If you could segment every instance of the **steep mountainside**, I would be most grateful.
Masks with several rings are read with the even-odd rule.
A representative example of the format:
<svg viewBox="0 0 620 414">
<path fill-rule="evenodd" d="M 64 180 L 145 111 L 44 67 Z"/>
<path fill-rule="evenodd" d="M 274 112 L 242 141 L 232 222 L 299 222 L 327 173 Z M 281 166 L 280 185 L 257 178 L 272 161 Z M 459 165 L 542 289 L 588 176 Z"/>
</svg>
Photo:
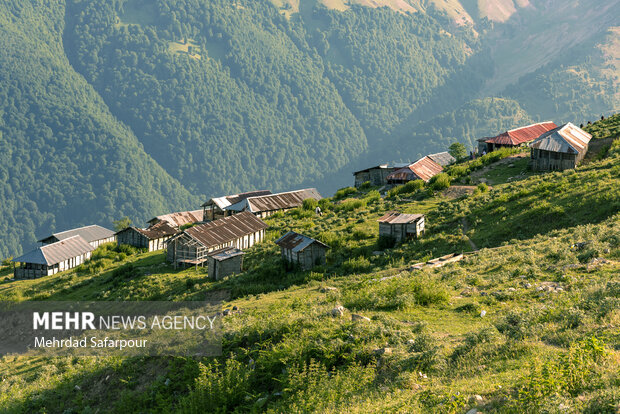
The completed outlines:
<svg viewBox="0 0 620 414">
<path fill-rule="evenodd" d="M 591 0 L 558 1 L 520 0 L 289 0 L 111 0 L 44 2 L 10 0 L 0 5 L 3 36 L 3 91 L 1 141 L 8 161 L 0 166 L 6 178 L 0 200 L 3 218 L 0 255 L 17 254 L 40 233 L 93 221 L 108 225 L 112 218 L 127 214 L 136 222 L 169 209 L 196 208 L 202 198 L 255 188 L 288 189 L 302 185 L 315 186 L 328 193 L 349 182 L 352 169 L 380 162 L 414 159 L 428 152 L 442 151 L 454 139 L 470 145 L 476 137 L 538 119 L 583 122 L 619 109 L 617 28 L 612 28 L 620 0 L 600 4 Z"/>
<path fill-rule="evenodd" d="M 32 246 L 37 238 L 52 231 L 95 222 L 110 226 L 113 219 L 126 215 L 142 219 L 154 213 L 193 205 L 196 201 L 184 188 L 147 155 L 131 131 L 112 116 L 101 99 L 88 83 L 72 69 L 63 53 L 61 35 L 64 22 L 64 6 L 26 2 L 16 0 L 0 4 L 0 235 L 0 256 L 5 257 L 20 252 L 22 246 Z"/>
</svg>

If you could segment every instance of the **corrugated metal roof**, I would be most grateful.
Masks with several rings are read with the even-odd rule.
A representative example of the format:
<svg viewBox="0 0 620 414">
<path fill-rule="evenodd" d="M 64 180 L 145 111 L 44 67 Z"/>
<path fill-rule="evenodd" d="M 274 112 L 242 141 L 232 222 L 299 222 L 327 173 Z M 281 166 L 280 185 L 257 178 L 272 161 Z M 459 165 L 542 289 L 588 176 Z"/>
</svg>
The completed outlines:
<svg viewBox="0 0 620 414">
<path fill-rule="evenodd" d="M 390 211 L 380 218 L 378 220 L 379 223 L 398 224 L 406 224 L 413 223 L 417 221 L 425 215 L 421 214 L 408 214 L 402 213 L 395 211 Z"/>
<path fill-rule="evenodd" d="M 274 242 L 274 243 L 283 248 L 290 250 L 295 253 L 302 251 L 306 248 L 314 243 L 317 243 L 326 248 L 330 248 L 327 245 L 317 240 L 301 234 L 291 231 L 289 231 L 284 235 Z"/>
<path fill-rule="evenodd" d="M 264 196 L 250 197 L 226 208 L 227 210 L 236 211 L 248 211 L 254 213 L 278 210 L 297 207 L 302 205 L 305 199 L 311 199 L 319 200 L 323 198 L 315 188 L 309 188 L 295 191 L 278 193 Z"/>
<path fill-rule="evenodd" d="M 180 227 L 187 224 L 190 224 L 202 221 L 203 217 L 203 210 L 196 210 L 192 211 L 188 211 L 171 213 L 163 215 L 157 216 L 147 222 L 153 224 L 161 221 L 165 221 L 170 225 L 174 227 Z"/>
<path fill-rule="evenodd" d="M 486 139 L 485 142 L 501 145 L 508 145 L 517 146 L 534 140 L 546 132 L 555 128 L 558 126 L 553 122 L 547 121 L 509 130 L 497 136 Z"/>
<path fill-rule="evenodd" d="M 216 246 L 230 242 L 247 235 L 253 234 L 268 227 L 264 222 L 249 212 L 241 212 L 241 213 L 202 224 L 189 228 L 180 233 L 178 237 L 182 234 L 186 234 L 204 246 L 208 248 Z"/>
<path fill-rule="evenodd" d="M 78 228 L 52 234 L 52 235 L 38 241 L 44 243 L 56 240 L 64 240 L 72 237 L 78 235 L 88 242 L 92 242 L 112 237 L 114 236 L 115 232 L 113 231 L 98 225 L 91 225 Z"/>
<path fill-rule="evenodd" d="M 421 179 L 427 182 L 435 175 L 443 171 L 443 167 L 427 156 L 426 156 L 404 168 L 398 170 L 387 176 L 387 180 L 412 181 L 410 180 Z"/>
<path fill-rule="evenodd" d="M 206 207 L 213 205 L 217 205 L 222 210 L 231 205 L 239 202 L 249 197 L 266 195 L 273 194 L 268 190 L 259 190 L 255 191 L 225 196 L 221 197 L 213 198 L 206 202 L 201 206 Z"/>
<path fill-rule="evenodd" d="M 442 166 L 442 167 L 450 164 L 456 161 L 456 159 L 446 151 L 442 152 L 428 155 L 429 158 L 438 164 Z"/>
<path fill-rule="evenodd" d="M 117 235 L 126 231 L 132 230 L 144 235 L 147 239 L 152 240 L 174 235 L 178 232 L 175 228 L 171 227 L 167 222 L 163 221 L 151 226 L 145 229 L 134 227 L 129 227 L 118 232 L 115 234 Z"/>
<path fill-rule="evenodd" d="M 215 260 L 220 261 L 226 260 L 237 256 L 246 254 L 244 252 L 236 248 L 232 247 L 228 247 L 219 249 L 209 253 L 209 256 Z"/>
<path fill-rule="evenodd" d="M 77 257 L 94 250 L 93 246 L 79 235 L 76 235 L 54 243 L 39 247 L 19 257 L 12 260 L 13 262 L 39 264 L 51 266 L 72 258 Z"/>
<path fill-rule="evenodd" d="M 542 135 L 536 140 L 530 144 L 530 148 L 562 153 L 582 153 L 587 151 L 588 145 L 592 137 L 591 135 L 580 128 L 569 122 Z"/>
<path fill-rule="evenodd" d="M 360 173 L 368 172 L 375 169 L 397 169 L 402 168 L 410 164 L 411 163 L 394 163 L 390 164 L 386 163 L 365 169 L 353 172 L 353 175 Z"/>
</svg>

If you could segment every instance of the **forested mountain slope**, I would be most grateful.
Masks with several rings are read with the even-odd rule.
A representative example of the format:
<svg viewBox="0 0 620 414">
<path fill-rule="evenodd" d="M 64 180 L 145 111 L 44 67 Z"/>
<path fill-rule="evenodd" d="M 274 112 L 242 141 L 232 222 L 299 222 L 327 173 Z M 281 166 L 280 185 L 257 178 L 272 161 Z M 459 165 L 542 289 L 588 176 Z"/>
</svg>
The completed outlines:
<svg viewBox="0 0 620 414">
<path fill-rule="evenodd" d="M 327 194 L 348 183 L 354 169 L 381 162 L 414 159 L 426 153 L 444 150 L 455 139 L 469 145 L 478 137 L 540 119 L 581 123 L 618 109 L 617 29 L 610 28 L 619 0 L 600 5 L 592 0 L 547 3 L 536 0 L 352 0 L 150 0 L 64 0 L 56 3 L 14 0 L 1 4 L 3 59 L 2 145 L 9 148 L 2 156 L 12 158 L 0 166 L 8 178 L 0 199 L 4 210 L 0 255 L 16 254 L 40 233 L 93 221 L 109 225 L 109 220 L 126 214 L 139 223 L 147 216 L 178 208 L 196 208 L 203 198 L 256 188 L 288 189 L 302 185 L 315 186 Z M 552 39 L 554 53 L 544 54 L 544 39 Z"/>
<path fill-rule="evenodd" d="M 113 219 L 124 215 L 144 219 L 154 212 L 195 205 L 196 200 L 147 155 L 131 131 L 112 116 L 101 99 L 85 80 L 73 70 L 63 53 L 61 36 L 64 23 L 64 6 L 55 4 L 16 0 L 0 3 L 0 256 L 5 257 L 19 252 L 22 246 L 31 246 L 43 233 L 95 222 L 110 226 Z"/>
</svg>

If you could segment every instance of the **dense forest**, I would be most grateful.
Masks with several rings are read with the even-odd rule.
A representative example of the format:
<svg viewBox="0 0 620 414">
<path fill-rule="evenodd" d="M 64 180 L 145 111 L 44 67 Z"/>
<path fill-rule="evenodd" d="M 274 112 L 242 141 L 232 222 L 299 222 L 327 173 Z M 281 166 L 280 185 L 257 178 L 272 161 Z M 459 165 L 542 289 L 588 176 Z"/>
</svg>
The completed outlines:
<svg viewBox="0 0 620 414">
<path fill-rule="evenodd" d="M 206 197 L 259 188 L 282 190 L 304 185 L 317 186 L 327 194 L 349 182 L 351 170 L 369 163 L 414 159 L 426 153 L 440 151 L 456 140 L 470 146 L 476 138 L 539 119 L 582 122 L 619 108 L 610 55 L 604 48 L 618 36 L 601 27 L 583 42 L 565 47 L 565 52 L 541 66 L 536 59 L 535 70 L 508 82 L 508 87 L 488 95 L 490 79 L 497 79 L 501 58 L 492 46 L 499 36 L 523 37 L 519 13 L 501 25 L 477 16 L 475 24 L 457 24 L 442 10 L 429 5 L 423 12 L 406 13 L 351 4 L 346 11 L 331 9 L 313 0 L 302 0 L 296 13 L 284 13 L 268 0 L 74 0 L 43 2 L 10 0 L 0 4 L 2 47 L 0 51 L 0 158 L 0 257 L 18 254 L 43 234 L 90 222 L 110 226 L 113 219 L 127 215 L 140 225 L 147 217 L 174 209 L 197 208 Z"/>
</svg>

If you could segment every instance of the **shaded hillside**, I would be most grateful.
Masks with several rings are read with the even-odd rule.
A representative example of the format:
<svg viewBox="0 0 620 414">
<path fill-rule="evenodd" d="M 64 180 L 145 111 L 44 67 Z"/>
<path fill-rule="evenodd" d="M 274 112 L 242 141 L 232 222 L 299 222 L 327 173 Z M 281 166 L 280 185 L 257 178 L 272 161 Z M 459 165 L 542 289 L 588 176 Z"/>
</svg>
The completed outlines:
<svg viewBox="0 0 620 414">
<path fill-rule="evenodd" d="M 63 54 L 61 34 L 64 21 L 64 7 L 17 1 L 3 2 L 0 8 L 0 232 L 0 258 L 19 253 L 23 246 L 32 246 L 37 238 L 50 232 L 92 223 L 111 226 L 112 220 L 125 215 L 140 219 L 168 210 L 192 205 L 196 200 L 147 155 L 130 130 L 118 122 L 107 110 L 103 102 L 83 78 L 74 72 Z"/>
<path fill-rule="evenodd" d="M 175 269 L 165 262 L 164 252 L 141 253 L 132 248 L 107 245 L 96 250 L 92 261 L 70 271 L 34 280 L 7 280 L 12 269 L 0 266 L 0 298 L 4 300 L 203 300 L 205 291 L 230 290 L 232 299 L 224 304 L 222 357 L 100 357 L 96 358 L 5 356 L 0 367 L 0 410 L 7 412 L 195 413 L 216 412 L 299 413 L 405 412 L 462 414 L 472 409 L 487 413 L 616 413 L 620 399 L 620 333 L 617 328 L 620 306 L 620 174 L 620 139 L 602 159 L 574 170 L 538 174 L 513 182 L 498 182 L 491 190 L 484 186 L 455 200 L 433 190 L 433 185 L 399 187 L 382 198 L 375 188 L 347 189 L 322 202 L 323 215 L 301 208 L 269 217 L 266 239 L 246 251 L 244 272 L 214 282 L 202 268 Z M 274 239 L 289 230 L 302 232 L 331 245 L 326 264 L 307 271 L 286 268 Z M 392 209 L 427 215 L 425 236 L 389 248 L 379 240 L 377 218 Z M 618 135 L 620 115 L 589 127 L 596 140 Z M 440 267 L 412 265 L 446 254 L 466 252 L 462 260 Z M 493 248 L 471 252 L 468 236 Z M 468 232 L 459 223 L 468 218 L 473 229 Z M 489 163 L 489 169 L 511 168 L 501 163 Z M 473 163 L 459 165 L 470 172 Z"/>
</svg>

